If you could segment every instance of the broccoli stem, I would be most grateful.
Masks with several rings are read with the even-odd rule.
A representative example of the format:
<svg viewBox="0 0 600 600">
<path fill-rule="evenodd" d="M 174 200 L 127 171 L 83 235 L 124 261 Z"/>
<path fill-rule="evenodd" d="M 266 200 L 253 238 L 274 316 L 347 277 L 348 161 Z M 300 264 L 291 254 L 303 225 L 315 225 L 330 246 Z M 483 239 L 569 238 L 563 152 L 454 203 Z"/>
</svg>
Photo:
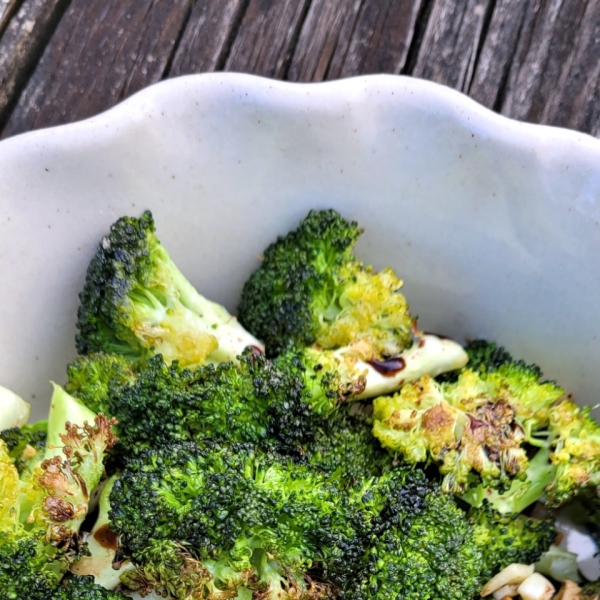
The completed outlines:
<svg viewBox="0 0 600 600">
<path fill-rule="evenodd" d="M 395 392 L 405 383 L 416 380 L 427 374 L 434 377 L 443 373 L 461 368 L 466 365 L 468 357 L 464 349 L 456 342 L 430 334 L 424 334 L 408 349 L 392 359 L 403 367 L 396 372 L 382 373 L 366 361 L 356 365 L 358 371 L 366 371 L 366 385 L 364 391 L 358 395 L 354 399 L 358 400 L 371 398 Z M 340 349 L 336 352 L 344 355 L 345 349 Z"/>
<path fill-rule="evenodd" d="M 105 483 L 100 496 L 98 517 L 94 526 L 86 541 L 90 556 L 83 557 L 71 567 L 70 571 L 79 576 L 92 575 L 96 583 L 106 589 L 113 590 L 121 583 L 120 577 L 124 572 L 134 569 L 133 565 L 129 562 L 122 563 L 119 570 L 113 568 L 116 551 L 116 536 L 109 528 L 110 495 L 115 482 L 118 478 L 118 474 L 108 479 Z"/>
<path fill-rule="evenodd" d="M 526 480 L 514 480 L 507 492 L 501 494 L 482 485 L 473 488 L 460 497 L 466 502 L 475 507 L 480 507 L 486 499 L 493 509 L 504 515 L 521 513 L 529 506 L 540 499 L 548 486 L 552 484 L 556 475 L 556 468 L 550 461 L 551 448 L 547 447 L 540 449 L 531 460 L 526 472 Z"/>
<path fill-rule="evenodd" d="M 85 422 L 93 424 L 96 414 L 70 395 L 60 386 L 52 382 L 53 388 L 53 392 L 48 420 L 48 425 L 45 458 L 47 459 L 57 456 L 62 456 L 62 450 L 65 444 L 61 438 L 66 432 L 66 424 L 69 423 L 79 426 L 83 426 Z"/>
<path fill-rule="evenodd" d="M 264 352 L 264 345 L 241 326 L 237 319 L 233 316 L 222 306 L 205 298 L 193 287 L 171 259 L 169 265 L 174 284 L 179 293 L 179 300 L 187 308 L 198 316 L 206 328 L 206 332 L 214 336 L 218 342 L 218 348 L 209 354 L 207 362 L 218 363 L 236 359 L 247 346 L 254 346 Z"/>
<path fill-rule="evenodd" d="M 30 405 L 12 391 L 0 385 L 0 431 L 17 427 L 21 427 L 27 423 L 30 413 Z"/>
</svg>

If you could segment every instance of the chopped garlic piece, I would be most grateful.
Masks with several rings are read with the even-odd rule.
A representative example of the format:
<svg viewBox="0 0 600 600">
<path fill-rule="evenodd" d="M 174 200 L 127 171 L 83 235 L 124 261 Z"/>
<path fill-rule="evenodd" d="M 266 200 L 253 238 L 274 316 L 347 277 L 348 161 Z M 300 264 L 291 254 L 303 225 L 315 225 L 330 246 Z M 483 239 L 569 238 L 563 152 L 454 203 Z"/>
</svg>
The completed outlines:
<svg viewBox="0 0 600 600">
<path fill-rule="evenodd" d="M 514 563 L 510 565 L 492 578 L 482 589 L 480 595 L 484 597 L 494 593 L 494 592 L 507 585 L 514 584 L 520 584 L 534 573 L 534 566 Z"/>
<path fill-rule="evenodd" d="M 515 598 L 518 594 L 517 590 L 518 588 L 518 584 L 508 584 L 493 592 L 494 600 L 503 600 L 508 597 L 509 598 Z"/>
<path fill-rule="evenodd" d="M 522 600 L 551 600 L 555 592 L 555 589 L 548 579 L 539 573 L 534 573 L 523 581 L 518 588 L 518 594 L 521 596 Z"/>
</svg>

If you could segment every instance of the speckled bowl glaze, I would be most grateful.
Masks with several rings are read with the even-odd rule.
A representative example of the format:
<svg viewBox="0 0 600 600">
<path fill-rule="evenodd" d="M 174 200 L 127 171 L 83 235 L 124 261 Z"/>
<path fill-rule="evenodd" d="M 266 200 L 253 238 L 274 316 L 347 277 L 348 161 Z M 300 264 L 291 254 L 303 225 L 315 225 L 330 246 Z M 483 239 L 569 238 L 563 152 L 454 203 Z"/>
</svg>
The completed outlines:
<svg viewBox="0 0 600 600">
<path fill-rule="evenodd" d="M 290 230 L 310 208 L 332 207 L 365 226 L 357 255 L 378 267 L 390 265 L 405 279 L 405 292 L 422 328 L 462 339 L 482 336 L 499 341 L 517 356 L 539 363 L 548 375 L 573 392 L 580 403 L 595 405 L 600 398 L 600 140 L 571 131 L 519 123 L 496 115 L 455 91 L 425 81 L 397 76 L 370 76 L 320 84 L 292 84 L 236 74 L 212 74 L 179 78 L 150 87 L 110 111 L 79 123 L 25 134 L 0 143 L 0 382 L 34 403 L 34 416 L 45 414 L 51 391 L 49 380 L 64 382 L 66 364 L 73 358 L 76 311 L 87 265 L 101 237 L 119 216 L 153 210 L 159 235 L 178 265 L 203 294 L 235 310 L 242 283 L 258 262 L 258 255 L 276 235 Z"/>
</svg>

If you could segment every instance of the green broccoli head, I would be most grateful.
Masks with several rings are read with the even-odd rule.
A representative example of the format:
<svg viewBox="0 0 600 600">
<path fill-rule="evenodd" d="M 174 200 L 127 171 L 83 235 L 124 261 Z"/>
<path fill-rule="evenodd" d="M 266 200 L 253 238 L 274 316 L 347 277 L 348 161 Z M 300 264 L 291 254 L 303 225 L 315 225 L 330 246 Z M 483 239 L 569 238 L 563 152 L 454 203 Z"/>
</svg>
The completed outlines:
<svg viewBox="0 0 600 600">
<path fill-rule="evenodd" d="M 315 563 L 330 559 L 332 565 L 347 565 L 344 556 L 358 555 L 356 536 L 337 489 L 323 477 L 307 468 L 269 454 L 258 453 L 249 446 L 214 446 L 202 448 L 193 443 L 181 443 L 149 452 L 132 461 L 114 486 L 111 495 L 111 527 L 119 534 L 121 555 L 131 558 L 138 568 L 126 578 L 175 593 L 170 580 L 187 587 L 192 585 L 188 578 L 202 579 L 204 588 L 213 590 L 204 597 L 210 598 L 248 586 L 265 593 L 274 582 L 268 580 L 276 571 L 286 580 L 286 585 L 308 590 L 307 570 Z"/>
<path fill-rule="evenodd" d="M 94 352 L 76 359 L 67 369 L 68 381 L 65 387 L 65 391 L 74 396 L 92 411 L 110 414 L 108 399 L 113 392 L 136 381 L 136 364 L 131 362 L 121 354 L 108 354 L 101 352 Z"/>
<path fill-rule="evenodd" d="M 235 359 L 246 346 L 262 346 L 255 338 L 246 332 L 224 308 L 202 297 L 181 273 L 155 235 L 154 221 L 150 212 L 146 212 L 139 218 L 120 218 L 111 228 L 110 232 L 101 242 L 88 268 L 85 285 L 80 297 L 77 326 L 79 330 L 76 340 L 79 353 L 84 355 L 94 352 L 117 353 L 135 361 L 160 353 L 168 363 L 176 359 L 183 365 L 196 365 Z"/>
<path fill-rule="evenodd" d="M 555 526 L 554 519 L 535 519 L 523 515 L 511 516 L 502 515 L 494 510 L 485 502 L 481 508 L 469 510 L 469 516 L 474 530 L 475 540 L 482 552 L 484 564 L 482 572 L 482 580 L 486 581 L 511 564 L 515 563 L 524 564 L 532 564 L 538 561 L 543 554 L 548 551 L 557 538 L 558 533 Z"/>
<path fill-rule="evenodd" d="M 384 472 L 393 468 L 393 459 L 372 434 L 372 421 L 369 404 L 357 403 L 343 406 L 318 429 L 314 439 L 306 446 L 306 459 L 314 469 L 340 478 L 340 482 L 345 482 L 347 487 L 351 487 L 364 480 L 380 477 Z"/>
<path fill-rule="evenodd" d="M 81 359 L 69 368 L 70 381 L 67 388 L 94 409 L 100 408 L 118 421 L 116 431 L 120 441 L 119 451 L 123 456 L 173 441 L 210 439 L 234 442 L 250 442 L 264 446 L 272 446 L 285 453 L 299 453 L 304 445 L 313 437 L 315 428 L 322 420 L 313 410 L 303 379 L 293 369 L 281 369 L 258 352 L 247 350 L 239 357 L 239 361 L 184 368 L 177 362 L 167 365 L 159 354 L 128 370 L 120 359 L 100 354 Z"/>
<path fill-rule="evenodd" d="M 46 447 L 47 429 L 47 421 L 40 421 L 30 425 L 24 425 L 20 428 L 16 427 L 9 429 L 0 432 L 0 440 L 3 440 L 6 444 L 7 451 L 15 466 L 20 473 L 36 462 L 43 453 Z"/>
<path fill-rule="evenodd" d="M 399 293 L 402 283 L 390 269 L 375 273 L 354 257 L 353 249 L 362 231 L 355 222 L 348 222 L 333 210 L 310 211 L 297 229 L 280 238 L 266 249 L 261 267 L 249 278 L 243 289 L 239 309 L 240 322 L 250 331 L 265 342 L 268 355 L 275 356 L 292 346 L 301 347 L 316 344 L 325 349 L 333 349 L 350 345 L 360 340 L 369 343 L 373 357 L 380 358 L 397 354 L 409 344 L 412 321 L 404 297 Z"/>
<path fill-rule="evenodd" d="M 423 498 L 408 496 L 411 508 L 398 523 L 396 527 L 387 530 L 378 536 L 364 557 L 364 564 L 350 584 L 344 589 L 344 597 L 353 600 L 396 600 L 400 598 L 404 600 L 452 600 L 472 598 L 477 596 L 482 584 L 481 576 L 483 562 L 481 550 L 476 542 L 473 530 L 463 511 L 456 506 L 452 497 L 443 493 L 435 487 L 431 487 Z"/>
<path fill-rule="evenodd" d="M 434 461 L 444 476 L 444 490 L 462 494 L 478 484 L 501 492 L 509 488 L 514 479 L 525 479 L 530 463 L 530 449 L 548 444 L 548 425 L 554 406 L 564 397 L 564 391 L 552 382 L 539 383 L 539 369 L 503 357 L 499 360 L 500 352 L 488 352 L 486 356 L 494 358 L 489 363 L 474 361 L 459 373 L 455 381 L 447 381 L 440 383 L 428 376 L 407 385 L 396 396 L 377 398 L 374 403 L 374 434 L 386 448 L 402 456 L 410 463 Z"/>
<path fill-rule="evenodd" d="M 111 528 L 119 534 L 120 546 L 117 556 L 133 560 L 137 570 L 125 574 L 125 584 L 136 589 L 159 589 L 182 599 L 193 585 L 201 585 L 203 597 L 211 599 L 228 595 L 243 598 L 245 594 L 283 600 L 291 597 L 305 600 L 334 596 L 355 585 L 356 574 L 368 565 L 373 545 L 392 531 L 398 540 L 413 530 L 415 548 L 426 530 L 431 539 L 431 554 L 443 511 L 448 528 L 459 523 L 458 510 L 450 497 L 443 498 L 420 470 L 401 468 L 382 470 L 376 475 L 364 472 L 357 481 L 347 481 L 348 471 L 342 465 L 329 469 L 320 468 L 329 458 L 315 452 L 302 463 L 275 454 L 262 452 L 249 445 L 199 445 L 189 442 L 181 442 L 155 450 L 150 450 L 130 462 L 113 488 L 111 495 Z M 459 549 L 464 540 L 460 529 L 453 546 L 448 542 L 437 550 Z M 428 521 L 429 508 L 440 503 L 435 521 Z M 416 533 L 416 522 L 422 523 L 423 530 Z M 463 514 L 463 526 L 469 527 Z"/>
<path fill-rule="evenodd" d="M 127 600 L 121 593 L 110 591 L 95 583 L 94 578 L 90 576 L 69 576 L 58 588 L 53 591 L 52 596 L 47 600 Z M 34 598 L 37 600 L 46 600 L 46 597 Z"/>
</svg>

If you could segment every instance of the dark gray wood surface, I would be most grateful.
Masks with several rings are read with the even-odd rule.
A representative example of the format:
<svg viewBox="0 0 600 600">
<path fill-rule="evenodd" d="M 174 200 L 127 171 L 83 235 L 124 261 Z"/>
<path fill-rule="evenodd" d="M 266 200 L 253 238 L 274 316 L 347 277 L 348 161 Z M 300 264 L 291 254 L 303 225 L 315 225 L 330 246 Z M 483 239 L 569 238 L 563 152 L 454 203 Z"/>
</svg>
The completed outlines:
<svg viewBox="0 0 600 600">
<path fill-rule="evenodd" d="M 521 120 L 564 126 L 600 136 L 600 0 L 0 0 L 0 136 L 5 137 L 42 127 L 75 121 L 103 111 L 145 86 L 168 77 L 217 70 L 245 72 L 294 81 L 319 81 L 370 73 L 402 73 L 433 80 L 459 89 L 495 111 Z"/>
</svg>

